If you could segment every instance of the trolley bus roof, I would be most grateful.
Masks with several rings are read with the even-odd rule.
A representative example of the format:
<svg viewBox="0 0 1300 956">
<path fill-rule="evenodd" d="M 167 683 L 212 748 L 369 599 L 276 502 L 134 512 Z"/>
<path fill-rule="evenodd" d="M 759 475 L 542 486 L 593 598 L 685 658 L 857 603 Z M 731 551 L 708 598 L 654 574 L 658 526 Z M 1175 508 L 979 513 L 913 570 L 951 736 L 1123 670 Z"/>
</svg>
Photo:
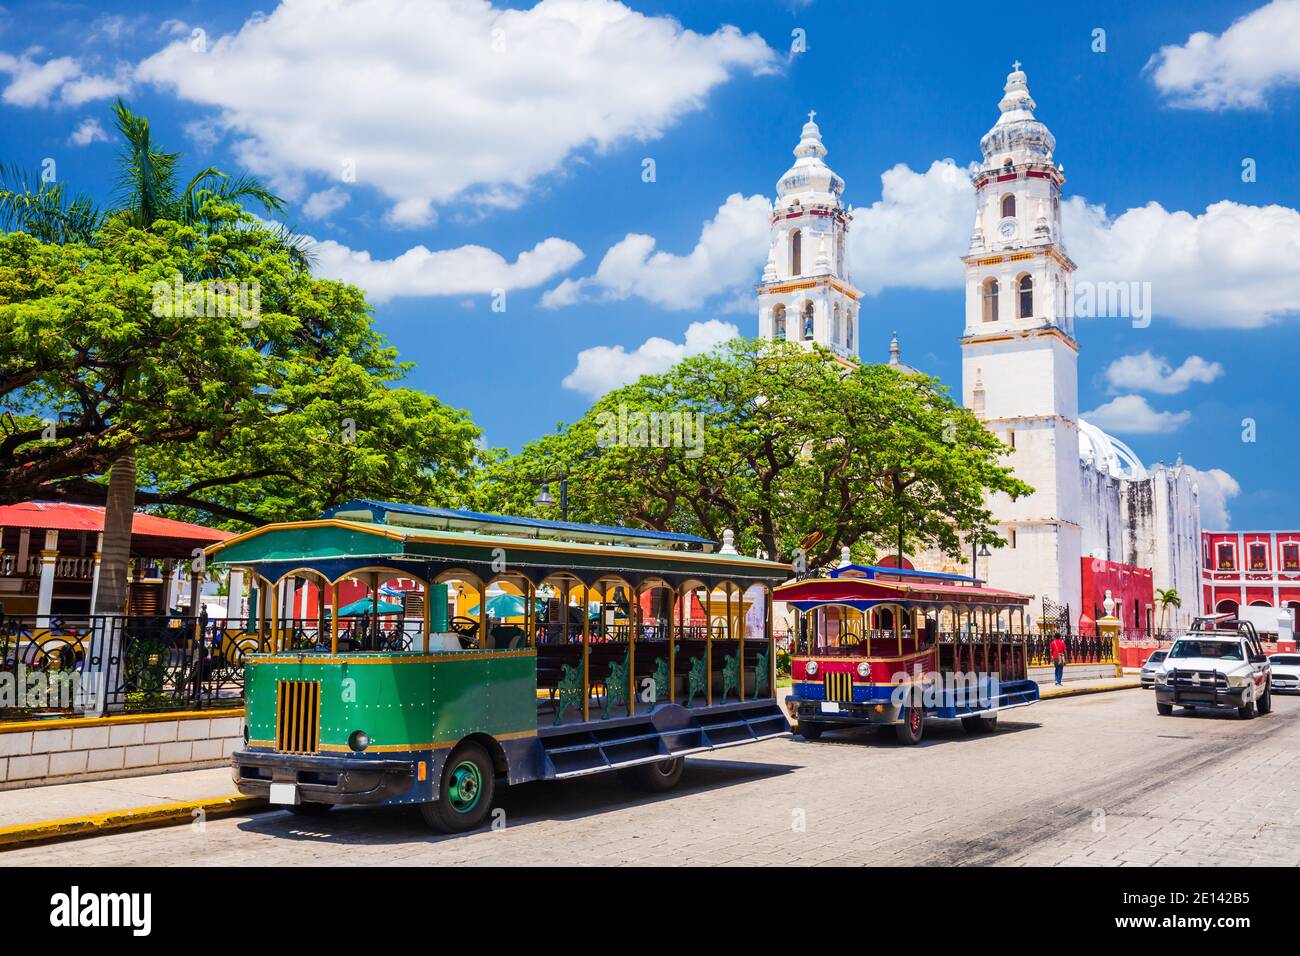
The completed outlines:
<svg viewBox="0 0 1300 956">
<path fill-rule="evenodd" d="M 333 582 L 360 569 L 405 571 L 412 577 L 428 579 L 453 567 L 467 567 L 486 580 L 504 568 L 539 580 L 551 571 L 568 570 L 578 576 L 622 572 L 639 578 L 659 574 L 706 579 L 775 582 L 789 578 L 790 565 L 743 555 L 523 537 L 417 528 L 330 518 L 268 525 L 211 546 L 205 553 L 217 565 L 258 567 L 259 574 L 273 582 L 298 569 L 312 569 Z"/>
<path fill-rule="evenodd" d="M 710 539 L 683 533 L 493 514 L 462 510 L 362 499 L 354 499 L 324 512 L 320 517 L 423 529 L 495 534 L 512 534 L 517 537 L 647 546 L 698 546 L 697 550 L 712 551 L 716 543 Z"/>
<path fill-rule="evenodd" d="M 980 585 L 957 583 L 973 579 L 947 576 L 958 580 L 937 580 L 910 572 L 887 568 L 875 568 L 880 573 L 892 573 L 896 579 L 888 580 L 877 577 L 836 577 L 807 579 L 783 585 L 774 590 L 773 598 L 804 610 L 824 605 L 839 604 L 862 610 L 881 604 L 954 604 L 1013 607 L 1029 605 L 1030 596 Z"/>
</svg>

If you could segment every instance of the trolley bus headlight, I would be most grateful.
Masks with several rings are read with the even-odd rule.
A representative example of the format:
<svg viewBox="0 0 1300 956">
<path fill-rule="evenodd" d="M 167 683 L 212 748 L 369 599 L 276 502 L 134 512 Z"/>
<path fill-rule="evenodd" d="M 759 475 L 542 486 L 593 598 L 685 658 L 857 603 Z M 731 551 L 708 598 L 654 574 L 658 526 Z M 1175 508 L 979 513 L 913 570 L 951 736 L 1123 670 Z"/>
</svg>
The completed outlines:
<svg viewBox="0 0 1300 956">
<path fill-rule="evenodd" d="M 348 739 L 348 743 L 351 750 L 355 752 L 361 752 L 367 749 L 370 744 L 370 739 L 367 733 L 358 729 L 352 733 Z"/>
<path fill-rule="evenodd" d="M 871 669 L 870 664 L 864 661 L 858 664 L 857 669 L 857 673 L 859 677 L 866 678 L 870 677 Z"/>
<path fill-rule="evenodd" d="M 806 665 L 806 672 L 808 676 L 812 676 L 816 675 L 818 668 L 817 662 L 809 660 Z"/>
</svg>

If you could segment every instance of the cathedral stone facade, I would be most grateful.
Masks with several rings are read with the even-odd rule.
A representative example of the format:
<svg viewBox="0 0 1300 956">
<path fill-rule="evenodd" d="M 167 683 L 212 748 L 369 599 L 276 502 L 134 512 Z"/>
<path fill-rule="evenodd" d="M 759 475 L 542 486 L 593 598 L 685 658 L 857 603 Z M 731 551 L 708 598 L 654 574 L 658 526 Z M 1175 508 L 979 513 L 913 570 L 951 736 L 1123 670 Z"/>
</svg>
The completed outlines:
<svg viewBox="0 0 1300 956">
<path fill-rule="evenodd" d="M 851 216 L 842 203 L 844 181 L 823 162 L 827 151 L 811 112 L 794 152 L 796 162 L 777 182 L 777 197 L 772 214 L 769 255 L 758 291 L 760 335 L 764 338 L 821 344 L 840 360 L 854 360 L 858 354 L 859 303 L 862 293 L 851 284 L 847 262 L 846 240 Z"/>
<path fill-rule="evenodd" d="M 1055 139 L 1037 116 L 1025 74 L 1017 63 L 1007 78 L 997 120 L 980 142 L 983 160 L 972 176 L 977 210 L 965 268 L 965 322 L 961 338 L 964 404 L 1009 447 L 1007 462 L 1035 492 L 1016 501 L 997 494 L 988 501 L 1006 546 L 979 561 L 978 576 L 997 586 L 1033 595 L 1032 616 L 1052 615 L 1055 624 L 1086 628 L 1100 612 L 1106 590 L 1125 582 L 1120 612 L 1127 633 L 1135 636 L 1155 626 L 1182 627 L 1199 611 L 1200 518 L 1197 488 L 1183 463 L 1146 468 L 1126 445 L 1078 418 L 1078 343 L 1069 303 L 1075 265 L 1066 251 L 1060 216 L 1064 173 L 1054 159 Z M 795 152 L 796 164 L 778 181 L 768 261 L 758 291 L 760 336 L 822 344 L 840 361 L 857 360 L 860 292 L 851 285 L 844 244 L 851 217 L 842 204 L 844 182 L 823 162 L 826 151 L 811 113 Z M 912 557 L 918 567 L 969 571 L 971 567 L 934 554 Z M 1177 588 L 1182 608 L 1157 608 L 1153 591 Z M 891 343 L 891 363 L 899 364 L 897 340 Z"/>
</svg>

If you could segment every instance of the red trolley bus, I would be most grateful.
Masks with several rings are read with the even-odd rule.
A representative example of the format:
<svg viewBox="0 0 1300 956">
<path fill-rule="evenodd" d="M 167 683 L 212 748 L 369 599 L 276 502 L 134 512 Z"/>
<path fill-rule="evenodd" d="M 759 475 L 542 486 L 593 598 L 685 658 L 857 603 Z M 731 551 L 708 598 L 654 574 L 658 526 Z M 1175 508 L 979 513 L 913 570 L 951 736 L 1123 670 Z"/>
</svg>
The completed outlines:
<svg viewBox="0 0 1300 956">
<path fill-rule="evenodd" d="M 1029 678 L 1024 611 L 1028 596 L 984 586 L 983 582 L 966 576 L 885 567 L 846 565 L 829 572 L 828 576 L 798 580 L 775 589 L 773 597 L 796 610 L 796 641 L 792 658 L 792 690 L 786 705 L 801 737 L 815 741 L 827 729 L 849 726 L 893 726 L 903 744 L 919 743 L 927 719 L 959 719 L 970 733 L 995 730 L 998 711 L 1035 703 L 1039 697 L 1038 685 Z"/>
</svg>

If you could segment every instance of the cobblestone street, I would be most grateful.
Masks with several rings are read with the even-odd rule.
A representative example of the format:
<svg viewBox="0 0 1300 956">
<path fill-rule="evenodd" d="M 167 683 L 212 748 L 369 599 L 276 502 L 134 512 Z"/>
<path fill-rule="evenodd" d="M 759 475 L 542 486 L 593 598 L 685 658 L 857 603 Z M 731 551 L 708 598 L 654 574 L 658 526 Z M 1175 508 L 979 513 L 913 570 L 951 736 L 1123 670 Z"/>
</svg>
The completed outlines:
<svg viewBox="0 0 1300 956">
<path fill-rule="evenodd" d="M 431 836 L 414 810 L 348 809 L 312 821 L 279 811 L 211 821 L 204 826 L 127 833 L 3 853 L 4 865 L 258 864 L 577 865 L 590 864 L 820 864 L 1271 865 L 1300 865 L 1300 697 L 1276 697 L 1274 714 L 1248 721 L 1206 713 L 1158 718 L 1150 692 L 1130 690 L 1044 702 L 1006 715 L 994 736 L 966 736 L 959 725 L 930 723 L 923 745 L 903 748 L 889 736 L 852 732 L 829 734 L 818 743 L 784 738 L 690 760 L 681 790 L 659 798 L 628 791 L 614 775 L 557 783 L 532 784 L 502 792 L 505 828 L 456 837 Z"/>
</svg>

